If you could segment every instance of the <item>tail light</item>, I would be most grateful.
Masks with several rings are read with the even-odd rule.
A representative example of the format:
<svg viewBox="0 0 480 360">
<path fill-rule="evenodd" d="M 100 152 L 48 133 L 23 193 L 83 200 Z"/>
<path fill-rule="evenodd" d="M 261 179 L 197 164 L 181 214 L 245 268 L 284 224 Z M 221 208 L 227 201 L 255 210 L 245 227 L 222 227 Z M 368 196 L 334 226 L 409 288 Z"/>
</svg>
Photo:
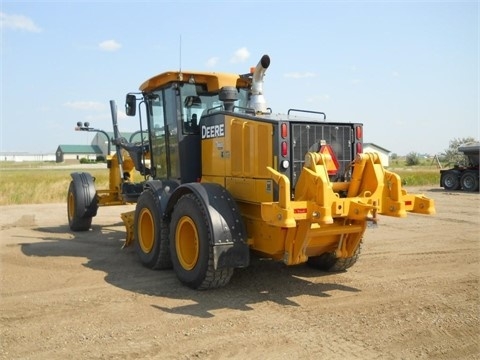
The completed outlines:
<svg viewBox="0 0 480 360">
<path fill-rule="evenodd" d="M 356 145 L 356 151 L 357 155 L 358 153 L 362 153 L 363 151 L 363 146 L 361 142 L 357 142 Z"/>
<path fill-rule="evenodd" d="M 363 130 L 362 126 L 356 126 L 355 130 L 356 138 L 357 141 L 361 141 L 363 137 Z"/>
<path fill-rule="evenodd" d="M 286 123 L 281 123 L 280 126 L 280 136 L 282 141 L 280 146 L 281 146 L 280 150 L 282 158 L 287 158 L 288 154 L 289 140 L 288 135 L 289 137 L 288 130 L 288 124 Z M 285 170 L 289 168 L 290 164 L 289 160 L 285 159 L 283 159 L 280 164 L 282 169 Z"/>
<path fill-rule="evenodd" d="M 283 157 L 287 157 L 288 153 L 288 148 L 286 140 L 285 142 L 284 140 L 281 144 L 281 154 Z"/>
<path fill-rule="evenodd" d="M 363 128 L 361 125 L 357 125 L 356 127 L 355 125 L 355 137 L 356 147 L 355 149 L 357 154 L 363 152 Z"/>
<path fill-rule="evenodd" d="M 286 139 L 288 135 L 288 128 L 286 123 L 282 123 L 281 126 L 281 137 L 284 139 Z"/>
</svg>

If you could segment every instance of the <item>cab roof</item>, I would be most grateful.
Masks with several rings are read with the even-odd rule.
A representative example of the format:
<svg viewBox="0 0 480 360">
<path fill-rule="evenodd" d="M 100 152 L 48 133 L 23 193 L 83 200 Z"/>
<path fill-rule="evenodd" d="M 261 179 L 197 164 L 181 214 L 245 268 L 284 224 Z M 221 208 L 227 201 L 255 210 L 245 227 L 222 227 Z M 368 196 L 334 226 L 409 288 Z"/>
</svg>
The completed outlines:
<svg viewBox="0 0 480 360">
<path fill-rule="evenodd" d="M 149 92 L 164 86 L 172 82 L 179 82 L 201 84 L 206 84 L 208 92 L 214 92 L 218 91 L 225 86 L 232 86 L 238 88 L 249 88 L 251 84 L 251 78 L 241 76 L 237 74 L 227 73 L 206 72 L 186 71 L 169 71 L 157 75 L 147 80 L 141 84 L 139 89 L 143 92 Z"/>
</svg>

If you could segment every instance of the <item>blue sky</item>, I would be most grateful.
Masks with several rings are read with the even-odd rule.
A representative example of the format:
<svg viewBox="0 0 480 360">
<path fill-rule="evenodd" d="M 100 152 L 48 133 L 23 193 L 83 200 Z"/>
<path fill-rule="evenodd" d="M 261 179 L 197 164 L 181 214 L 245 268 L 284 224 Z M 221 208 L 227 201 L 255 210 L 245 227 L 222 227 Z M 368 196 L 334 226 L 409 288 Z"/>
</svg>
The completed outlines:
<svg viewBox="0 0 480 360">
<path fill-rule="evenodd" d="M 144 80 L 163 71 L 176 69 L 246 73 L 265 53 L 271 57 L 271 63 L 265 77 L 264 91 L 268 106 L 277 114 L 296 108 L 324 111 L 330 121 L 364 123 L 364 139 L 400 155 L 412 152 L 433 154 L 443 152 L 454 138 L 479 137 L 479 1 L 473 1 L 137 1 L 18 1 L 1 0 L 0 11 L 1 37 L 0 152 L 54 153 L 59 144 L 89 144 L 94 134 L 73 131 L 77 121 L 89 121 L 92 126 L 111 131 L 109 100 L 114 99 L 122 113 L 126 93 L 137 89 Z M 120 132 L 137 130 L 137 120 L 119 113 Z"/>
</svg>

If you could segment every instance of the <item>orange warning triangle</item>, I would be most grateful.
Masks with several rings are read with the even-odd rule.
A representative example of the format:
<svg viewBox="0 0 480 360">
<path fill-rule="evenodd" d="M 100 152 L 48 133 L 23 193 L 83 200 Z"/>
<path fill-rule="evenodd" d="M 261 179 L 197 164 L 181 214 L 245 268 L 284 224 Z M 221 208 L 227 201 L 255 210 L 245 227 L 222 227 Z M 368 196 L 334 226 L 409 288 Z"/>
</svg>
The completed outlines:
<svg viewBox="0 0 480 360">
<path fill-rule="evenodd" d="M 338 171 L 339 167 L 339 163 L 335 154 L 331 146 L 329 145 L 322 145 L 320 148 L 319 153 L 327 155 L 330 155 L 330 158 L 327 158 L 326 164 L 327 168 L 327 171 L 329 175 L 335 175 Z"/>
</svg>

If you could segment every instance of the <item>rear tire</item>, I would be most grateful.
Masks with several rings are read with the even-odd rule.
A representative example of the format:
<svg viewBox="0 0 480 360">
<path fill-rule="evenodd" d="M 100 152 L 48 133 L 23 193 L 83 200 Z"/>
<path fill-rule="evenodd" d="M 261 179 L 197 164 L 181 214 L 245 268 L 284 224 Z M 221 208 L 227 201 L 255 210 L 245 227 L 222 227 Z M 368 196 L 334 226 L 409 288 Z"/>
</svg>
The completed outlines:
<svg viewBox="0 0 480 360">
<path fill-rule="evenodd" d="M 468 192 L 474 192 L 479 190 L 479 185 L 478 174 L 473 172 L 474 171 L 466 171 L 462 176 L 460 180 L 461 185 L 463 189 L 464 190 Z"/>
<path fill-rule="evenodd" d="M 442 177 L 442 187 L 443 187 L 447 190 L 456 190 L 460 189 L 460 184 L 459 175 L 457 172 L 449 171 L 451 172 L 446 172 Z"/>
<path fill-rule="evenodd" d="M 210 241 L 212 233 L 208 219 L 208 213 L 199 200 L 195 195 L 190 193 L 181 197 L 175 206 L 172 215 L 170 225 L 170 250 L 172 258 L 173 267 L 179 280 L 184 284 L 191 288 L 200 290 L 221 287 L 227 284 L 233 274 L 233 268 L 214 269 L 214 263 L 213 246 Z"/>
<path fill-rule="evenodd" d="M 142 264 L 146 267 L 152 269 L 168 269 L 172 268 L 169 246 L 168 230 L 168 226 L 162 218 L 161 209 L 159 198 L 151 189 L 145 189 L 138 199 L 135 212 L 134 225 L 135 249 L 138 256 Z"/>
<path fill-rule="evenodd" d="M 346 270 L 354 265 L 357 261 L 359 257 L 361 250 L 361 243 L 352 257 L 348 258 L 337 258 L 334 253 L 325 253 L 319 256 L 309 257 L 307 263 L 310 266 L 317 269 L 329 272 L 341 272 Z"/>
</svg>

